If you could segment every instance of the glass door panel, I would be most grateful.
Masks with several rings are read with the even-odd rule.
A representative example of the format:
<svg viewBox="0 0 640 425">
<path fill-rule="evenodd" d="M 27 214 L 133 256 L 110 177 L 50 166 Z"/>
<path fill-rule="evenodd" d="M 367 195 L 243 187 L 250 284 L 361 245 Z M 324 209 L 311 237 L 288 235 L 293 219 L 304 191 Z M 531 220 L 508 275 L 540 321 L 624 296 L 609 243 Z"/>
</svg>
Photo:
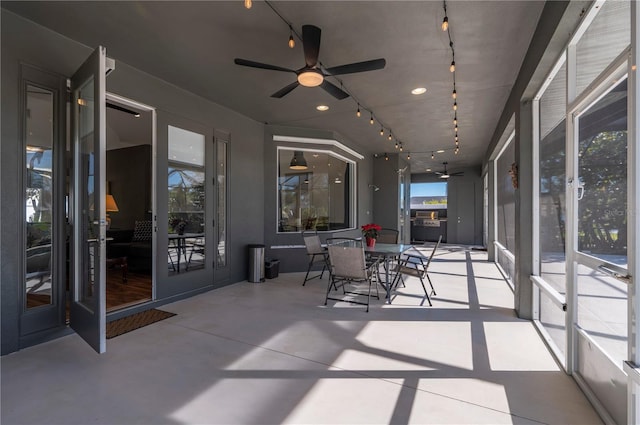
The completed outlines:
<svg viewBox="0 0 640 425">
<path fill-rule="evenodd" d="M 616 422 L 626 416 L 626 385 L 622 366 L 628 355 L 628 343 L 627 224 L 627 79 L 610 77 L 608 81 L 614 80 L 595 101 L 579 112 L 574 121 L 574 130 L 576 134 L 575 161 L 578 171 L 574 193 L 576 206 L 574 219 L 577 236 L 572 243 L 572 256 L 575 260 L 574 274 L 575 290 L 575 361 L 576 372 L 590 388 Z M 601 380 L 607 375 L 607 383 Z"/>
<path fill-rule="evenodd" d="M 217 257 L 216 264 L 217 268 L 223 268 L 227 266 L 227 240 L 226 236 L 227 232 L 227 204 L 226 200 L 227 196 L 227 141 L 218 139 L 217 144 L 216 171 L 217 178 L 216 185 L 217 188 L 216 219 L 215 225 L 217 229 Z"/>
<path fill-rule="evenodd" d="M 26 231 L 25 308 L 29 309 L 52 304 L 54 292 L 52 271 L 53 205 L 53 183 L 54 107 L 54 92 L 31 85 L 27 85 L 26 94 L 26 202 L 25 207 Z"/>
<path fill-rule="evenodd" d="M 578 247 L 579 251 L 616 264 L 627 266 L 627 218 L 626 214 L 627 192 L 627 130 L 626 125 L 627 95 L 627 83 L 625 79 L 579 118 L 579 136 L 578 159 L 579 174 L 578 191 Z"/>
<path fill-rule="evenodd" d="M 106 324 L 105 284 L 106 208 L 105 175 L 106 121 L 105 70 L 106 50 L 100 46 L 85 62 L 71 79 L 72 99 L 72 107 L 73 181 L 71 222 L 73 226 L 72 263 L 72 292 L 70 310 L 70 326 L 100 354 L 106 350 L 105 328 Z"/>
<path fill-rule="evenodd" d="M 182 273 L 205 268 L 206 263 L 205 222 L 206 200 L 205 181 L 205 135 L 168 125 L 168 214 L 168 270 L 170 275 Z"/>
</svg>

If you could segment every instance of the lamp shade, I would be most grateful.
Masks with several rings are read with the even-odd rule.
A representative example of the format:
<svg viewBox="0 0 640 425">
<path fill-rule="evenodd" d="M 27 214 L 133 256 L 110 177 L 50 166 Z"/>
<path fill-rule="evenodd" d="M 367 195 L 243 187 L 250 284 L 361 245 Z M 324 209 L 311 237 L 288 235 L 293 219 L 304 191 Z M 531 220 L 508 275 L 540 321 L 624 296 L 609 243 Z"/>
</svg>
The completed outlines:
<svg viewBox="0 0 640 425">
<path fill-rule="evenodd" d="M 106 198 L 106 212 L 119 212 L 119 210 L 115 200 L 113 196 L 107 193 Z"/>
<path fill-rule="evenodd" d="M 299 170 L 305 170 L 308 168 L 306 160 L 303 155 L 303 151 L 294 151 L 294 155 L 290 163 L 290 169 Z"/>
</svg>

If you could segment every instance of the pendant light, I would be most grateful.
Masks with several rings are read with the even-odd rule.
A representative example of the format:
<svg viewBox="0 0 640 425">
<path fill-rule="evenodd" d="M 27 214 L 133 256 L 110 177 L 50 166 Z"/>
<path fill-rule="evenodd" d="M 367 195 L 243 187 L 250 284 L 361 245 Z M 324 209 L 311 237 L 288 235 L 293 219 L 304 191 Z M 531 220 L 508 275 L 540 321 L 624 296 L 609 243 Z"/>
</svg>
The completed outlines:
<svg viewBox="0 0 640 425">
<path fill-rule="evenodd" d="M 306 160 L 303 155 L 303 151 L 294 151 L 294 154 L 291 160 L 290 165 L 290 169 L 297 170 L 306 170 L 308 167 Z"/>
<path fill-rule="evenodd" d="M 288 42 L 289 49 L 290 47 L 292 50 L 295 46 L 295 41 L 293 37 L 293 31 L 291 25 L 289 26 L 290 30 L 290 36 Z"/>
</svg>

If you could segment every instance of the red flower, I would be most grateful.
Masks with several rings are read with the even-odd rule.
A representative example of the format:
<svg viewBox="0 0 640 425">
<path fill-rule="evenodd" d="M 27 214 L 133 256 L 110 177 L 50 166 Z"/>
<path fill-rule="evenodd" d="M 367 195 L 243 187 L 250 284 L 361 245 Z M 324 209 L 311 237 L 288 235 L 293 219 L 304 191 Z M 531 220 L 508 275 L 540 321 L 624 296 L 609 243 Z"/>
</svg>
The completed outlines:
<svg viewBox="0 0 640 425">
<path fill-rule="evenodd" d="M 370 223 L 361 226 L 363 236 L 371 238 L 377 238 L 378 234 L 378 232 L 382 229 L 380 225 L 374 223 Z"/>
</svg>

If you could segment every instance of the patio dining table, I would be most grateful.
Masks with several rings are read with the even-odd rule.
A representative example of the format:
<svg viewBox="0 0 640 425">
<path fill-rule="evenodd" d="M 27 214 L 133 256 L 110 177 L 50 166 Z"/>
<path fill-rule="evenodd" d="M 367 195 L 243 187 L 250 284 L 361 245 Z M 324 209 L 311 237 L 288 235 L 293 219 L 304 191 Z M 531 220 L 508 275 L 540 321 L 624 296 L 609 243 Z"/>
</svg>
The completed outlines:
<svg viewBox="0 0 640 425">
<path fill-rule="evenodd" d="M 386 297 L 389 304 L 391 303 L 391 294 L 392 280 L 390 280 L 390 264 L 392 259 L 397 258 L 405 252 L 414 246 L 407 244 L 398 244 L 376 243 L 373 247 L 367 246 L 364 247 L 366 254 L 372 257 L 382 258 L 385 270 L 385 282 L 381 284 L 385 289 L 387 294 Z"/>
</svg>

